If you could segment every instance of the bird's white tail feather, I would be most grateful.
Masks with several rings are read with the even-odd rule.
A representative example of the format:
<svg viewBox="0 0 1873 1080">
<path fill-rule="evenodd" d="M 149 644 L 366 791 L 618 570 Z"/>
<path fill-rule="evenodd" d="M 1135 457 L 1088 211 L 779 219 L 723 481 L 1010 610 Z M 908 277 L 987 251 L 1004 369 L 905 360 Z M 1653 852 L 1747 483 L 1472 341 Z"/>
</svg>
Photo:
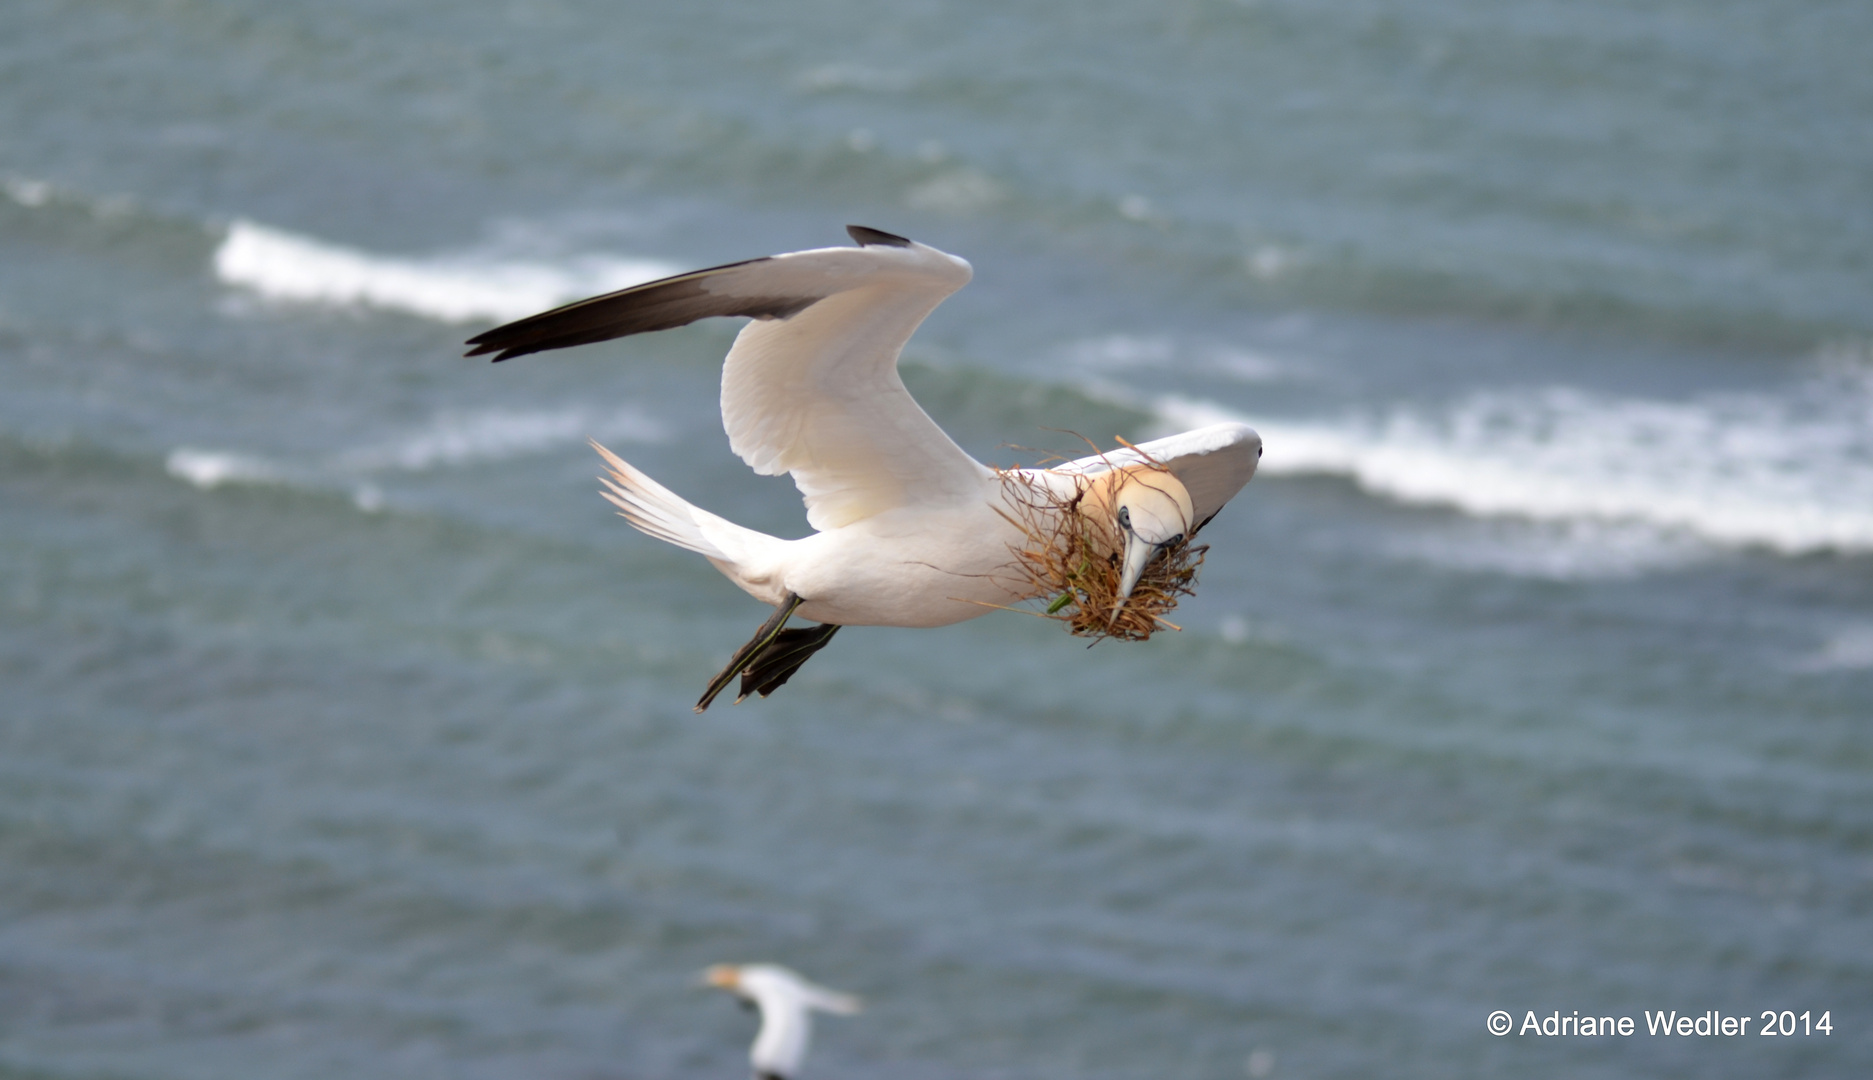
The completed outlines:
<svg viewBox="0 0 1873 1080">
<path fill-rule="evenodd" d="M 601 478 L 605 488 L 602 495 L 616 506 L 631 525 L 650 536 L 705 556 L 736 585 L 767 604 L 782 604 L 787 594 L 774 569 L 788 542 L 728 521 L 689 503 L 595 442 L 591 443 L 610 468 L 610 476 Z"/>
<path fill-rule="evenodd" d="M 631 525 L 648 535 L 715 560 L 734 562 L 734 557 L 708 538 L 703 532 L 702 521 L 708 519 L 720 520 L 690 504 L 593 440 L 592 445 L 610 468 L 610 476 L 600 478 L 606 490 L 600 493 L 615 506 Z"/>
</svg>

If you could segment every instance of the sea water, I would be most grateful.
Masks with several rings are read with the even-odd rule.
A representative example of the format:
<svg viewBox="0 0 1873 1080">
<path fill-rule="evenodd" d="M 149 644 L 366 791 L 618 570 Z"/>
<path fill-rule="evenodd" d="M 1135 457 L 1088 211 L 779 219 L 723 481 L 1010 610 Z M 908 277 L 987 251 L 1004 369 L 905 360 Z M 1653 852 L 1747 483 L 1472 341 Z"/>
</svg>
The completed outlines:
<svg viewBox="0 0 1873 1080">
<path fill-rule="evenodd" d="M 866 1014 L 822 1024 L 808 1074 L 842 1078 L 1861 1076 L 1873 1062 L 1873 431 L 1873 8 L 1827 3 L 1180 0 L 1166 4 L 409 2 L 11 1 L 0 20 L 0 1078 L 741 1077 L 752 1019 L 691 985 L 706 963 L 769 959 L 868 999 Z M 1264 433 L 1262 473 L 1211 526 L 1199 592 L 1150 643 L 1086 646 L 1046 621 L 1004 613 L 940 631 L 850 629 L 772 699 L 690 714 L 705 681 L 767 613 L 694 556 L 633 533 L 596 495 L 595 438 L 699 505 L 781 536 L 807 531 L 793 486 L 753 475 L 728 451 L 715 401 L 728 321 L 495 365 L 460 358 L 462 339 L 505 320 L 662 274 L 846 240 L 847 222 L 902 233 L 971 259 L 977 275 L 911 342 L 902 370 L 918 400 L 974 455 L 1007 465 L 1236 418 Z M 1830 1013 L 1830 1034 L 1651 1035 L 1645 1014 L 1750 1016 Z M 1514 1017 L 1635 1017 L 1635 1034 L 1491 1034 L 1492 1011 Z"/>
</svg>

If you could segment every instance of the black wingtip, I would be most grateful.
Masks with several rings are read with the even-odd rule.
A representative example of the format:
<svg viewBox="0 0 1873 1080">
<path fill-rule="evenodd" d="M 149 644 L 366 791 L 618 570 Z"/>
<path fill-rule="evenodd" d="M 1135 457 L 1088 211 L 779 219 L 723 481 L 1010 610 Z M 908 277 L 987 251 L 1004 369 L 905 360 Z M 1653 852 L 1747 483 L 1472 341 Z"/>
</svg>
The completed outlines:
<svg viewBox="0 0 1873 1080">
<path fill-rule="evenodd" d="M 913 243 L 909 239 L 889 233 L 859 225 L 847 225 L 847 232 L 855 242 L 862 246 L 878 245 L 909 248 Z"/>
<path fill-rule="evenodd" d="M 491 344 L 477 344 L 477 339 L 470 339 L 466 344 L 477 346 L 465 353 L 465 358 L 495 353 L 489 360 L 493 363 L 498 363 L 531 350 L 503 349 L 501 345 Z"/>
</svg>

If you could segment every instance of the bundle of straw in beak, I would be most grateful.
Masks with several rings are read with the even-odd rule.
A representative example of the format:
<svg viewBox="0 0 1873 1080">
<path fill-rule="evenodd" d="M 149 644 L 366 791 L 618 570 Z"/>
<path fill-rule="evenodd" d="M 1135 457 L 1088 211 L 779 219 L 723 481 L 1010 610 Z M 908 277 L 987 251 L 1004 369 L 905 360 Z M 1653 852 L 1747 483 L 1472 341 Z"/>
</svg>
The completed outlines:
<svg viewBox="0 0 1873 1080">
<path fill-rule="evenodd" d="M 1059 484 L 1060 474 L 1041 475 L 1029 470 L 1002 470 L 1007 518 L 1023 532 L 1023 542 L 1010 546 L 1014 559 L 1011 569 L 1028 595 L 1047 603 L 1032 613 L 1063 622 L 1074 636 L 1144 641 L 1160 628 L 1182 629 L 1163 618 L 1185 596 L 1194 595 L 1197 572 L 1208 549 L 1184 537 L 1160 550 L 1120 605 L 1124 540 L 1117 521 L 1096 496 L 1101 476 L 1071 475 L 1071 485 Z M 1168 473 L 1164 467 L 1153 463 L 1143 468 Z"/>
</svg>

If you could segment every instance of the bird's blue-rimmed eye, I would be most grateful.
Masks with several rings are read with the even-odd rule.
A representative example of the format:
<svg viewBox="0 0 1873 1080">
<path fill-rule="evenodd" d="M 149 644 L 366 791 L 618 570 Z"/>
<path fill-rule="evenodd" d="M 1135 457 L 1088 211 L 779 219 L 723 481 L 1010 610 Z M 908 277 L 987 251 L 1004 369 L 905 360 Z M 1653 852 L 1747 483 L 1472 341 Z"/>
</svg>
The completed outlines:
<svg viewBox="0 0 1873 1080">
<path fill-rule="evenodd" d="M 1129 507 L 1121 507 L 1118 511 L 1118 522 L 1125 530 L 1131 530 L 1131 520 L 1129 511 Z"/>
</svg>

